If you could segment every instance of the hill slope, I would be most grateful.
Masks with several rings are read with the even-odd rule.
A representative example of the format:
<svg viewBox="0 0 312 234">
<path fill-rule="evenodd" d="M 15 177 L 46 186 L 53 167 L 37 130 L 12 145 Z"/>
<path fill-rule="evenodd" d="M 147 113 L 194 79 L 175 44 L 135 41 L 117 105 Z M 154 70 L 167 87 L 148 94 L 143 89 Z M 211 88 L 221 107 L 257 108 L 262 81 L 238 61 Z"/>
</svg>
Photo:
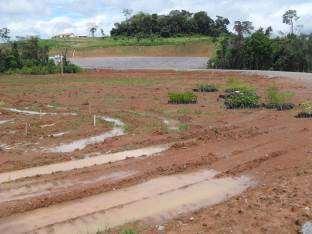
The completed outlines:
<svg viewBox="0 0 312 234">
<path fill-rule="evenodd" d="M 59 53 L 60 49 L 65 47 L 69 49 L 69 55 L 72 56 L 75 50 L 75 56 L 80 57 L 107 56 L 187 56 L 210 57 L 214 50 L 214 44 L 210 37 L 196 36 L 191 37 L 162 38 L 148 39 L 143 39 L 138 41 L 136 38 L 120 38 L 114 39 L 110 37 L 104 38 L 77 38 L 55 39 L 41 40 L 41 44 L 49 46 L 52 55 Z"/>
</svg>

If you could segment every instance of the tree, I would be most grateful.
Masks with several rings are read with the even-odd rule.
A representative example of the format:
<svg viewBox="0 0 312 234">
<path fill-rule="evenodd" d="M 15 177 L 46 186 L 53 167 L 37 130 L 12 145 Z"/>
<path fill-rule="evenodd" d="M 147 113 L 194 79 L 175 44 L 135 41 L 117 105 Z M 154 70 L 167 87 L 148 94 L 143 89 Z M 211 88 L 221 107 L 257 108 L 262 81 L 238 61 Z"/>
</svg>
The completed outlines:
<svg viewBox="0 0 312 234">
<path fill-rule="evenodd" d="M 92 26 L 89 30 L 91 35 L 93 36 L 91 37 L 95 37 L 95 34 L 97 30 L 97 26 Z"/>
<path fill-rule="evenodd" d="M 125 9 L 122 10 L 123 15 L 125 16 L 126 20 L 130 20 L 129 19 L 131 16 L 133 12 L 133 10 L 125 8 Z"/>
<path fill-rule="evenodd" d="M 105 35 L 104 29 L 100 29 L 102 37 L 103 37 L 104 39 Z"/>
<path fill-rule="evenodd" d="M 285 12 L 283 16 L 283 23 L 288 24 L 286 25 L 290 25 L 291 29 L 291 34 L 294 34 L 294 29 L 295 25 L 294 25 L 296 21 L 298 21 L 300 17 L 298 17 L 297 12 L 296 10 L 289 10 Z"/>
<path fill-rule="evenodd" d="M 215 21 L 215 27 L 214 32 L 215 30 L 215 36 L 219 36 L 223 33 L 228 33 L 228 31 L 227 27 L 230 23 L 229 19 L 227 18 L 225 18 L 221 16 L 217 16 L 217 19 Z"/>
<path fill-rule="evenodd" d="M 198 32 L 198 33 L 208 35 L 212 33 L 214 26 L 214 21 L 208 16 L 206 12 L 202 11 L 200 12 L 195 13 L 193 19 Z"/>
<path fill-rule="evenodd" d="M 252 24 L 252 22 L 248 21 L 235 21 L 234 26 L 234 28 L 233 28 L 236 32 L 238 36 L 242 38 L 243 38 L 245 34 L 246 35 L 250 34 L 254 28 Z"/>
<path fill-rule="evenodd" d="M 1 29 L 0 30 L 0 40 L 6 42 L 8 42 L 10 39 L 10 35 L 9 37 L 10 31 L 8 28 L 3 28 Z"/>
</svg>

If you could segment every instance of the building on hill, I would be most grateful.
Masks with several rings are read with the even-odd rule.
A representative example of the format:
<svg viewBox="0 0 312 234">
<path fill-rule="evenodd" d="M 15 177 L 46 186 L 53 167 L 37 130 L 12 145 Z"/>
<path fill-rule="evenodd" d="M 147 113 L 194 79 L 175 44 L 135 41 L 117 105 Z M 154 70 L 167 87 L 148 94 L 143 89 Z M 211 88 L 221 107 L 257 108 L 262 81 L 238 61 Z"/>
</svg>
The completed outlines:
<svg viewBox="0 0 312 234">
<path fill-rule="evenodd" d="M 63 33 L 65 34 L 60 34 L 53 37 L 54 38 L 71 38 L 75 37 L 75 34 L 73 33 Z"/>
</svg>

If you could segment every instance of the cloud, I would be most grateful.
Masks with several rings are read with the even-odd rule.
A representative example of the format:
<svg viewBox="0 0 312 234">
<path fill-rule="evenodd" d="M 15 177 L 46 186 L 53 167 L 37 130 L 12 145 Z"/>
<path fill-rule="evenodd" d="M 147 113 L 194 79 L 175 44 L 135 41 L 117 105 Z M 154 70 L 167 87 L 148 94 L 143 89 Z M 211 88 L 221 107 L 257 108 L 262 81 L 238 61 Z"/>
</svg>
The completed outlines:
<svg viewBox="0 0 312 234">
<path fill-rule="evenodd" d="M 309 23 L 312 19 L 312 4 L 310 0 L 281 0 L 277 1 L 267 0 L 235 0 L 162 0 L 69 0 L 0 0 L 1 27 L 9 27 L 14 35 L 24 36 L 27 35 L 39 35 L 42 37 L 49 37 L 57 34 L 71 32 L 82 35 L 87 35 L 89 26 L 94 24 L 102 28 L 107 34 L 116 22 L 118 22 L 124 18 L 121 13 L 122 9 L 127 8 L 134 10 L 134 12 L 143 11 L 153 13 L 165 14 L 174 9 L 184 9 L 193 12 L 202 10 L 207 12 L 212 17 L 219 15 L 228 17 L 232 22 L 236 20 L 249 20 L 253 22 L 256 27 L 265 27 L 272 26 L 277 31 L 288 31 L 288 26 L 282 23 L 282 15 L 288 9 L 296 9 L 301 17 L 299 23 L 304 25 L 303 32 L 312 32 L 312 27 Z"/>
</svg>

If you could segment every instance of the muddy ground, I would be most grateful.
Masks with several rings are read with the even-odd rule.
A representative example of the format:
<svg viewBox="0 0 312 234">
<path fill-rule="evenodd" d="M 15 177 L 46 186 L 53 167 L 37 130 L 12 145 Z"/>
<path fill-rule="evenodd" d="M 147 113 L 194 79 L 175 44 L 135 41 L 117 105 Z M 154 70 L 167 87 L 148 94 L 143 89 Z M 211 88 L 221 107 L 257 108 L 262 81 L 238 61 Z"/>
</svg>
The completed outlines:
<svg viewBox="0 0 312 234">
<path fill-rule="evenodd" d="M 73 75 L 31 76 L 0 76 L 0 121 L 11 120 L 0 125 L 0 175 L 18 170 L 64 162 L 95 157 L 100 155 L 158 145 L 171 144 L 169 149 L 151 157 L 129 157 L 119 161 L 77 169 L 10 181 L 0 184 L 0 230 L 13 233 L 15 229 L 4 229 L 11 219 L 22 220 L 25 213 L 44 207 L 53 207 L 108 192 L 125 189 L 164 176 L 193 173 L 199 170 L 214 170 L 218 172 L 216 178 L 236 178 L 246 175 L 254 184 L 240 194 L 213 205 L 202 207 L 195 211 L 188 211 L 155 219 L 144 219 L 102 231 L 115 233 L 129 227 L 141 233 L 297 233 L 302 224 L 312 219 L 312 119 L 294 119 L 299 110 L 281 111 L 262 109 L 226 110 L 218 96 L 223 93 L 227 80 L 231 77 L 236 77 L 256 87 L 264 103 L 267 88 L 274 84 L 282 90 L 296 93 L 292 101 L 297 104 L 312 98 L 312 83 L 302 83 L 281 78 L 269 79 L 259 76 L 212 72 L 135 71 L 122 71 L 100 70 Z M 102 134 L 116 128 L 113 123 L 100 119 L 103 115 L 121 120 L 125 125 L 121 127 L 125 133 L 71 152 L 57 153 L 48 150 L 54 147 Z M 198 104 L 184 105 L 168 105 L 168 93 L 175 91 L 190 91 L 201 83 L 216 83 L 221 91 L 214 93 L 198 93 Z M 34 113 L 13 113 L 9 108 L 36 112 Z M 97 121 L 94 127 L 94 115 Z"/>
</svg>

